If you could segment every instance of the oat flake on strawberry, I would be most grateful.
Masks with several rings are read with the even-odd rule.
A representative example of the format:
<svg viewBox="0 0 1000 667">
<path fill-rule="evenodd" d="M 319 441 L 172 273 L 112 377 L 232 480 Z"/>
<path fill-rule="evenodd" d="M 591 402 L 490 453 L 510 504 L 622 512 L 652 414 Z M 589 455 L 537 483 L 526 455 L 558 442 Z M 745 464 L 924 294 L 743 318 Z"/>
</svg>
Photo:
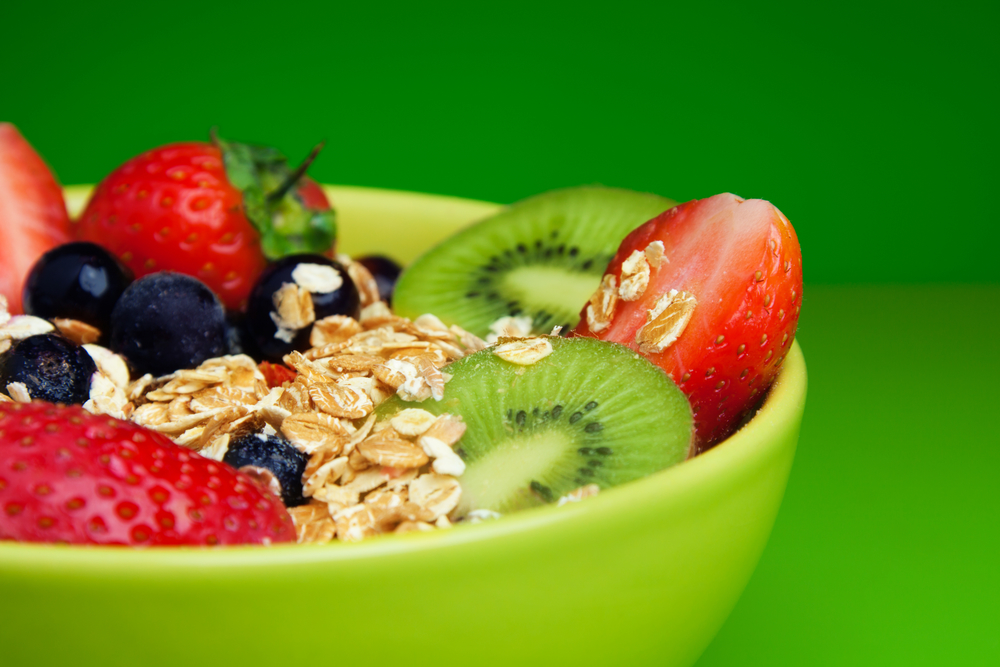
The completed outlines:
<svg viewBox="0 0 1000 667">
<path fill-rule="evenodd" d="M 268 260 L 303 252 L 331 253 L 336 239 L 336 217 L 320 186 L 303 174 L 319 151 L 319 146 L 298 169 L 289 168 L 286 158 L 275 149 L 221 140 L 213 136 L 212 143 L 197 142 L 177 143 L 155 148 L 125 162 L 99 184 L 81 217 L 74 223 L 75 238 L 95 242 L 113 252 L 139 277 L 164 269 L 194 276 L 210 287 L 229 309 L 241 309 L 253 285 Z"/>
<path fill-rule="evenodd" d="M 801 303 L 803 279 L 801 249 L 791 222 L 771 202 L 726 193 L 678 205 L 635 229 L 625 238 L 602 279 L 602 285 L 581 312 L 581 321 L 575 333 L 629 345 L 666 371 L 690 400 L 695 418 L 697 451 L 707 449 L 732 433 L 775 379 L 795 335 Z"/>
</svg>

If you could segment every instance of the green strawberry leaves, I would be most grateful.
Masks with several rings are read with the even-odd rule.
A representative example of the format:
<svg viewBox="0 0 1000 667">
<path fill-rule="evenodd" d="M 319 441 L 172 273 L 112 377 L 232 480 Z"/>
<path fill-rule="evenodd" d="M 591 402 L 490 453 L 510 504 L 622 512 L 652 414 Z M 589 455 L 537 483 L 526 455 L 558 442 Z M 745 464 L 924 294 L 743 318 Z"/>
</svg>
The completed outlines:
<svg viewBox="0 0 1000 667">
<path fill-rule="evenodd" d="M 231 184 L 242 192 L 244 212 L 260 235 L 262 252 L 270 260 L 298 253 L 325 253 L 334 247 L 337 234 L 336 216 L 334 210 L 309 208 L 303 202 L 296 187 L 323 145 L 317 146 L 303 164 L 294 170 L 289 167 L 285 156 L 276 149 L 220 140 L 213 131 L 212 141 L 222 152 L 226 174 Z"/>
</svg>

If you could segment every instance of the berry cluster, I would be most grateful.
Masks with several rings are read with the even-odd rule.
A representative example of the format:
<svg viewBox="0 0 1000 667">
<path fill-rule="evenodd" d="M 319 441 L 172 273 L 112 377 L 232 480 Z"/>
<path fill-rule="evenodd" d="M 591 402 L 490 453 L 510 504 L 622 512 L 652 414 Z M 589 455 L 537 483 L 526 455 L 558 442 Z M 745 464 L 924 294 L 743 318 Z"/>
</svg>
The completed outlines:
<svg viewBox="0 0 1000 667">
<path fill-rule="evenodd" d="M 1 275 L 11 313 L 24 313 L 40 333 L 9 336 L 0 357 L 0 392 L 33 402 L 0 409 L 0 422 L 17 425 L 38 453 L 23 465 L 39 465 L 35 487 L 59 491 L 46 500 L 0 476 L 0 497 L 8 518 L 0 522 L 0 539 L 138 544 L 212 544 L 283 541 L 295 538 L 281 502 L 247 499 L 247 489 L 262 481 L 288 508 L 303 503 L 301 475 L 307 458 L 282 438 L 251 432 L 231 443 L 223 463 L 210 462 L 132 424 L 95 418 L 75 407 L 89 400 L 98 357 L 105 347 L 125 359 L 133 377 L 166 375 L 226 354 L 247 354 L 260 362 L 265 377 L 277 384 L 295 374 L 280 362 L 289 352 L 308 349 L 312 321 L 333 315 L 358 316 L 360 293 L 343 262 L 334 261 L 335 217 L 322 189 L 303 174 L 316 152 L 298 169 L 289 169 L 283 156 L 272 149 L 226 142 L 176 144 L 153 149 L 125 163 L 98 185 L 82 217 L 71 222 L 54 176 L 12 125 L 0 123 L 0 187 L 3 197 L 0 248 L 12 258 Z M 52 476 L 64 464 L 47 460 L 74 433 L 81 450 L 71 449 L 75 470 L 87 469 L 86 486 L 115 474 L 104 458 L 156 459 L 150 467 L 172 470 L 136 483 L 141 488 L 157 482 L 165 497 L 196 499 L 195 505 L 177 500 L 168 520 L 152 509 L 145 490 L 107 481 L 117 500 L 101 510 L 83 511 L 87 494 L 73 495 L 76 485 Z M 386 257 L 358 258 L 370 271 L 386 301 L 401 268 Z M 288 292 L 310 301 L 314 317 L 300 326 L 283 315 L 281 304 Z M 264 508 L 248 511 L 240 527 L 225 502 Z M 150 515 L 142 520 L 114 515 L 125 506 Z M 217 491 L 218 480 L 231 475 L 232 496 Z M 4 427 L 0 449 L 13 442 L 12 429 Z M 203 471 L 204 482 L 191 483 L 193 471 Z M 86 521 L 72 520 L 77 504 Z M 53 511 L 54 495 L 66 506 Z M 196 506 L 210 496 L 210 508 Z"/>
<path fill-rule="evenodd" d="M 162 146 L 129 160 L 98 185 L 81 217 L 70 222 L 55 178 L 12 126 L 0 123 L 0 261 L 0 289 L 21 321 L 0 308 L 0 417 L 0 539 L 139 544 L 271 542 L 288 537 L 288 508 L 322 497 L 313 478 L 303 487 L 306 466 L 351 465 L 351 475 L 375 466 L 394 471 L 404 459 L 415 476 L 433 455 L 434 474 L 463 475 L 458 521 L 473 507 L 494 511 L 574 497 L 652 473 L 721 442 L 748 419 L 779 372 L 795 334 L 803 292 L 799 241 L 788 219 L 769 202 L 725 193 L 679 205 L 652 195 L 599 188 L 575 188 L 538 195 L 468 228 L 418 259 L 402 277 L 397 264 L 380 256 L 352 259 L 336 253 L 336 217 L 322 189 L 304 174 L 319 149 L 295 169 L 274 149 L 219 140 Z M 251 356 L 259 366 L 253 386 L 284 387 L 352 434 L 376 407 L 419 414 L 421 445 L 390 434 L 416 427 L 406 421 L 372 426 L 349 457 L 293 445 L 261 423 L 214 413 L 233 430 L 220 435 L 214 462 L 174 446 L 126 422 L 96 418 L 91 412 L 134 416 L 151 407 L 136 389 L 149 384 L 108 381 L 105 363 L 168 382 L 188 382 L 170 374 L 235 353 Z M 482 353 L 467 356 L 451 342 L 434 353 L 402 355 L 394 340 L 388 357 L 367 369 L 374 389 L 349 400 L 334 391 L 312 357 L 294 362 L 343 317 L 382 322 L 360 310 L 377 299 L 395 302 L 397 320 L 420 330 L 419 317 L 435 332 Z M 537 437 L 557 428 L 566 431 L 544 441 L 569 453 L 533 470 L 524 458 L 499 463 L 494 454 L 506 438 Z M 133 413 L 101 408 L 101 378 L 122 396 L 137 391 Z M 444 416 L 434 410 L 446 410 L 463 428 L 449 443 L 426 434 Z M 558 321 L 572 340 L 542 336 Z M 324 389 L 300 386 L 311 374 L 323 378 Z M 333 380 L 364 380 L 341 369 Z M 320 345 L 310 352 L 320 356 L 340 346 Z M 624 418 L 615 400 L 638 411 Z M 635 395 L 670 403 L 652 407 Z M 500 489 L 506 478 L 528 480 Z"/>
</svg>

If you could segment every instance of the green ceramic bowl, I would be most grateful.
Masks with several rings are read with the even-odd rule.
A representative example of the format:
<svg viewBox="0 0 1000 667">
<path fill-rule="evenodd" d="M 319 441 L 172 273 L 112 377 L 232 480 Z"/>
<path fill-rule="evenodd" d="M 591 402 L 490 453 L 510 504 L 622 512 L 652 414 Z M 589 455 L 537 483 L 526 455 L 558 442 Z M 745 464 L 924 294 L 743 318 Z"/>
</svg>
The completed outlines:
<svg viewBox="0 0 1000 667">
<path fill-rule="evenodd" d="M 766 403 L 749 425 L 713 450 L 680 465 L 577 504 L 529 510 L 498 521 L 433 533 L 386 537 L 356 544 L 259 548 L 137 550 L 0 543 L 0 664 L 11 667 L 23 665 L 179 666 L 322 665 L 689 665 L 695 662 L 732 609 L 758 561 L 776 516 L 794 455 L 806 392 L 806 372 L 802 352 L 795 344 Z M 344 251 L 352 253 L 379 250 L 406 260 L 453 230 L 495 209 L 494 205 L 444 197 L 336 186 L 329 191 L 341 214 Z M 77 208 L 86 191 L 70 189 L 71 206 Z"/>
</svg>

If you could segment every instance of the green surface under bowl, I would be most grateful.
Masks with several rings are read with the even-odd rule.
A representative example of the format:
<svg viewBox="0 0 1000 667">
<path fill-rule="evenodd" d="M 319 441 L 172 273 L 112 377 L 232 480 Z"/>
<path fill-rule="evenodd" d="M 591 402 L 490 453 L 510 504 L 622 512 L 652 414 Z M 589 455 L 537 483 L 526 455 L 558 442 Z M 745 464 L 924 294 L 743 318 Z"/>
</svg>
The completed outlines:
<svg viewBox="0 0 1000 667">
<path fill-rule="evenodd" d="M 696 661 L 735 604 L 760 557 L 778 510 L 794 455 L 806 394 L 806 368 L 797 343 L 761 410 L 746 427 L 713 450 L 670 469 L 575 504 L 526 511 L 497 521 L 432 533 L 385 537 L 355 544 L 207 549 L 88 548 L 0 543 L 0 665 L 28 665 L 176 666 L 327 665 L 690 665 Z M 496 209 L 495 205 L 444 197 L 334 186 L 327 190 L 339 211 L 345 253 L 378 251 L 407 260 L 451 231 Z M 70 209 L 78 210 L 86 190 L 69 189 Z"/>
</svg>

